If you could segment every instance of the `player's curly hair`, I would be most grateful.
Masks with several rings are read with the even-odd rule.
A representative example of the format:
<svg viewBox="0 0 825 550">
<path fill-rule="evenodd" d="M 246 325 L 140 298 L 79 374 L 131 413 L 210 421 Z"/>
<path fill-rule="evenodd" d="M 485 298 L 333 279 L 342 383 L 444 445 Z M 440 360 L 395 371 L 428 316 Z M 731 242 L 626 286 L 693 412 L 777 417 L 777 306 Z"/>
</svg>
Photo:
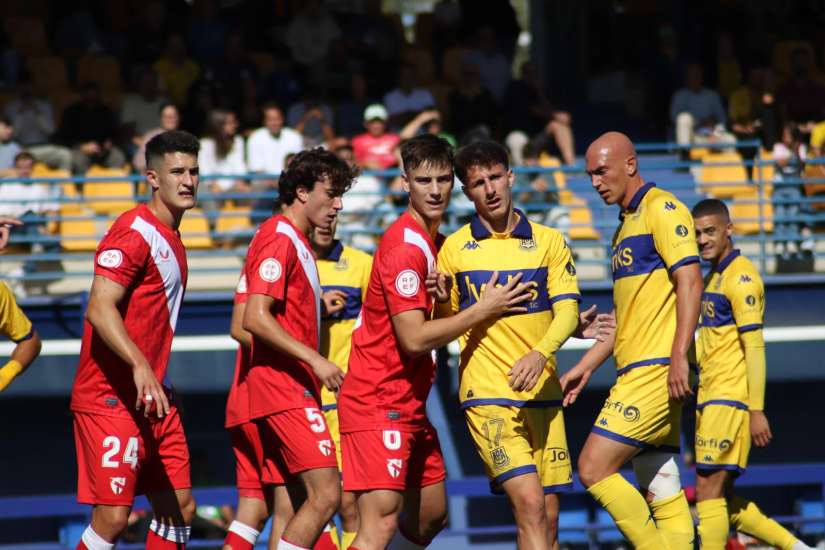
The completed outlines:
<svg viewBox="0 0 825 550">
<path fill-rule="evenodd" d="M 155 169 L 155 164 L 164 160 L 167 153 L 175 153 L 180 152 L 197 156 L 201 148 L 199 140 L 194 136 L 184 131 L 169 131 L 159 134 L 147 142 L 145 150 L 145 158 L 147 169 Z"/>
<path fill-rule="evenodd" d="M 501 164 L 505 170 L 509 170 L 509 156 L 507 150 L 501 145 L 497 143 L 489 141 L 480 141 L 461 148 L 456 156 L 455 165 L 456 174 L 460 181 L 465 185 L 468 171 L 473 167 L 490 168 L 497 164 Z"/>
<path fill-rule="evenodd" d="M 432 134 L 424 134 L 415 137 L 405 142 L 400 149 L 403 168 L 408 176 L 411 171 L 428 164 L 440 167 L 448 167 L 452 170 L 455 159 L 454 150 L 451 144 L 445 139 Z"/>
<path fill-rule="evenodd" d="M 351 167 L 342 159 L 334 153 L 319 147 L 302 151 L 297 154 L 282 173 L 278 181 L 279 197 L 280 201 L 287 206 L 293 203 L 297 195 L 298 186 L 304 186 L 308 191 L 312 191 L 317 182 L 328 181 L 335 193 L 340 196 L 350 189 L 360 174 L 360 170 L 356 166 Z"/>
</svg>

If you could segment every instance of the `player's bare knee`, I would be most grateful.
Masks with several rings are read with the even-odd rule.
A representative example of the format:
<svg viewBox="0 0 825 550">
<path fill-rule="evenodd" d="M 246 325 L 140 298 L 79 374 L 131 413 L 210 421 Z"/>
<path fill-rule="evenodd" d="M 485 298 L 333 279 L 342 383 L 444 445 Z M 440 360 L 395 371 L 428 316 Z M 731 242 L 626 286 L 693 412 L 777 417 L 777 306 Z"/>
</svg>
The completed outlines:
<svg viewBox="0 0 825 550">
<path fill-rule="evenodd" d="M 422 519 L 421 531 L 420 538 L 424 540 L 432 540 L 437 535 L 446 527 L 448 519 L 448 513 L 445 509 Z"/>
<path fill-rule="evenodd" d="M 358 522 L 359 516 L 355 497 L 352 493 L 346 492 L 342 494 L 341 505 L 338 511 L 341 521 L 345 526 L 355 524 Z"/>
<path fill-rule="evenodd" d="M 105 539 L 112 541 L 118 540 L 127 529 L 130 512 L 129 508 L 120 506 L 97 506 L 93 514 L 92 525 L 93 530 Z"/>
<path fill-rule="evenodd" d="M 581 455 L 577 463 L 577 468 L 579 479 L 582 484 L 585 488 L 589 488 L 603 479 L 600 475 L 598 465 L 596 464 L 584 455 Z"/>
<path fill-rule="evenodd" d="M 543 494 L 531 494 L 521 494 L 512 499 L 512 503 L 517 522 L 519 526 L 538 525 L 545 522 L 547 512 Z"/>
</svg>

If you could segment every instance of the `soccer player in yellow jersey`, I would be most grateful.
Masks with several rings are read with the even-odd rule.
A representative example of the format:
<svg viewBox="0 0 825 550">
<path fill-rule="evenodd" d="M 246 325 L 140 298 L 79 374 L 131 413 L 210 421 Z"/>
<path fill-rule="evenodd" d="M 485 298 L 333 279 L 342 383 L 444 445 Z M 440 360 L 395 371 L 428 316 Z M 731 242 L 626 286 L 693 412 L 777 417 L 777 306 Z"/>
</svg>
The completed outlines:
<svg viewBox="0 0 825 550">
<path fill-rule="evenodd" d="M 692 211 L 699 250 L 702 258 L 711 262 L 712 269 L 705 279 L 699 326 L 698 356 L 701 373 L 698 391 L 695 444 L 697 477 L 696 493 L 701 549 L 720 550 L 725 548 L 731 524 L 738 530 L 748 533 L 771 546 L 785 550 L 803 550 L 808 548 L 785 529 L 762 513 L 756 505 L 733 494 L 734 480 L 745 472 L 751 441 L 759 448 L 766 448 L 772 437 L 764 409 L 766 369 L 765 348 L 763 337 L 764 289 L 762 281 L 753 264 L 732 247 L 731 233 L 733 229 L 727 207 L 720 200 L 708 199 L 697 203 Z"/>
<path fill-rule="evenodd" d="M 634 147 L 627 137 L 616 132 L 603 135 L 586 152 L 586 169 L 593 187 L 607 205 L 619 205 L 621 223 L 614 236 L 612 262 L 617 330 L 603 342 L 597 342 L 561 380 L 566 405 L 573 403 L 592 373 L 613 353 L 617 369 L 617 380 L 585 444 L 578 461 L 579 478 L 590 494 L 611 514 L 622 533 L 635 548 L 678 550 L 692 550 L 695 531 L 686 498 L 681 488 L 678 465 L 680 448 L 679 421 L 682 405 L 691 398 L 695 358 L 694 339 L 702 293 L 702 280 L 692 218 L 688 209 L 671 194 L 643 181 L 638 169 Z M 646 499 L 617 472 L 630 459 Z"/>
<path fill-rule="evenodd" d="M 562 396 L 556 369 L 555 352 L 579 326 L 578 304 L 580 297 L 572 255 L 559 231 L 529 221 L 513 204 L 511 190 L 515 180 L 505 148 L 492 142 L 479 142 L 460 149 L 455 162 L 456 174 L 463 184 L 462 190 L 478 212 L 469 223 L 447 238 L 438 255 L 438 276 L 454 282 L 449 291 L 436 296 L 436 317 L 449 317 L 479 301 L 494 271 L 503 284 L 520 274 L 532 293 L 525 313 L 508 315 L 483 322 L 460 336 L 460 398 L 467 423 L 485 466 L 493 492 L 505 492 L 512 504 L 518 528 L 518 547 L 524 549 L 557 549 L 557 522 L 561 492 L 572 490 L 572 471 L 561 406 Z M 432 272 L 427 278 L 428 289 L 432 288 Z"/>
<path fill-rule="evenodd" d="M 41 348 L 41 343 L 38 333 L 34 330 L 30 321 L 19 307 L 12 293 L 6 285 L 0 282 L 0 333 L 17 344 L 8 362 L 0 370 L 0 393 L 8 387 L 12 380 L 26 370 L 39 355 Z"/>
<path fill-rule="evenodd" d="M 346 372 L 350 353 L 352 332 L 366 292 L 372 266 L 372 257 L 364 252 L 345 246 L 334 237 L 338 222 L 336 218 L 330 229 L 315 228 L 310 243 L 316 256 L 319 275 L 323 293 L 344 305 L 343 309 L 322 320 L 320 344 L 322 354 Z M 339 539 L 336 527 L 332 527 L 331 537 L 336 546 L 345 550 L 354 540 L 359 524 L 359 518 L 354 493 L 344 491 L 341 505 L 338 512 L 343 531 Z M 322 410 L 335 445 L 339 468 L 341 470 L 340 438 L 336 395 L 322 386 L 321 392 Z"/>
</svg>

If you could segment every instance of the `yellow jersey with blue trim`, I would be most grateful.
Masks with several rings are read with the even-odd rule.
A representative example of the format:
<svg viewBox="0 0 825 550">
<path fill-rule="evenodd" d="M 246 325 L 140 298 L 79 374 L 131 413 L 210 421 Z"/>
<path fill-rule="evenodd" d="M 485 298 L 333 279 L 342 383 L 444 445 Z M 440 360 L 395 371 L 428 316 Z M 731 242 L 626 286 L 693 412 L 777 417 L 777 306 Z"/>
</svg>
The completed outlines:
<svg viewBox="0 0 825 550">
<path fill-rule="evenodd" d="M 544 338 L 553 319 L 553 307 L 563 300 L 581 301 L 572 255 L 561 233 L 554 229 L 530 222 L 522 211 L 516 210 L 519 220 L 511 232 L 503 234 L 491 233 L 475 215 L 469 223 L 447 238 L 438 255 L 439 270 L 454 275 L 450 306 L 455 314 L 469 307 L 480 299 L 494 271 L 498 271 L 499 286 L 521 273 L 521 283 L 533 283 L 526 313 L 506 315 L 477 325 L 460 337 L 460 398 L 463 409 L 479 405 L 500 405 L 520 407 L 561 407 L 561 392 L 556 371 L 556 359 L 552 354 L 534 390 L 515 393 L 509 385 L 509 372 L 517 360 L 531 351 Z"/>
<path fill-rule="evenodd" d="M 317 263 L 322 293 L 332 290 L 340 290 L 346 294 L 344 309 L 321 321 L 320 349 L 321 354 L 346 372 L 349 360 L 352 332 L 361 309 L 368 284 L 372 267 L 372 258 L 369 254 L 343 245 L 336 240 L 333 248 L 327 258 L 318 258 Z M 321 392 L 322 410 L 329 410 L 337 407 L 335 395 L 323 386 Z"/>
<path fill-rule="evenodd" d="M 712 404 L 729 405 L 738 408 L 748 410 L 748 388 L 744 346 L 739 334 L 749 331 L 762 329 L 765 299 L 763 283 L 754 265 L 737 250 L 733 250 L 705 278 L 706 285 L 702 297 L 699 327 L 699 363 L 700 371 L 697 409 Z"/>
<path fill-rule="evenodd" d="M 681 266 L 700 262 L 692 215 L 685 205 L 668 192 L 659 189 L 651 182 L 638 189 L 625 212 L 620 215 L 621 223 L 613 237 L 612 267 L 617 327 L 614 348 L 614 358 L 619 375 L 634 368 L 652 365 L 669 365 L 671 352 L 677 325 L 675 284 L 671 274 Z M 687 359 L 695 370 L 695 349 L 692 345 Z"/>
<path fill-rule="evenodd" d="M 10 289 L 0 280 L 0 334 L 16 343 L 32 338 L 34 333 L 32 324 L 17 303 Z"/>
</svg>

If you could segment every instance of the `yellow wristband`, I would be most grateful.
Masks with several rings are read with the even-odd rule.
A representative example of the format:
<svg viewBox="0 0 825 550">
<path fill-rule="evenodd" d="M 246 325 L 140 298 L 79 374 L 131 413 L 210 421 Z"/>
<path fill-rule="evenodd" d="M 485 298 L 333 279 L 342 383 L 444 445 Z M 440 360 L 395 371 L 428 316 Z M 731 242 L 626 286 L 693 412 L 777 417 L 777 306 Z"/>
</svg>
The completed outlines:
<svg viewBox="0 0 825 550">
<path fill-rule="evenodd" d="M 10 360 L 4 367 L 0 368 L 0 392 L 6 389 L 13 379 L 23 371 L 23 367 L 17 360 Z"/>
</svg>

